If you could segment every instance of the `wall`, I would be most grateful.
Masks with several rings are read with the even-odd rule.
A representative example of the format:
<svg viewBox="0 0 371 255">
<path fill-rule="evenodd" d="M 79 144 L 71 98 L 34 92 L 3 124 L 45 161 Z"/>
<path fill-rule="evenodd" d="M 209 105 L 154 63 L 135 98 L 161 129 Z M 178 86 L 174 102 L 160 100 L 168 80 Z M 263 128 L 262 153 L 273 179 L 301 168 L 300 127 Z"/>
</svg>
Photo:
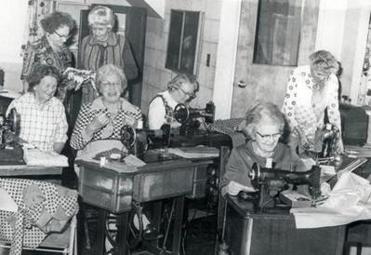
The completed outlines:
<svg viewBox="0 0 371 255">
<path fill-rule="evenodd" d="M 27 13 L 27 1 L 2 0 L 0 23 L 0 66 L 5 70 L 5 87 L 20 91 L 22 90 L 22 85 L 19 79 L 22 66 L 21 46 L 24 42 Z"/>
<path fill-rule="evenodd" d="M 234 82 L 233 84 L 227 84 L 230 89 L 233 85 L 233 93 L 231 115 L 233 117 L 240 117 L 244 115 L 248 108 L 252 106 L 258 100 L 272 102 L 280 106 L 282 105 L 286 89 L 287 80 L 290 72 L 294 67 L 290 66 L 267 65 L 261 64 L 253 64 L 253 59 L 255 36 L 256 25 L 258 13 L 258 0 L 243 0 L 241 8 L 240 30 L 239 33 L 237 53 Z M 309 54 L 314 50 L 317 26 L 319 0 L 306 1 L 304 6 L 301 33 L 301 39 L 299 47 L 298 65 L 307 64 Z M 238 87 L 238 81 L 242 81 L 247 85 L 244 87 Z"/>
<path fill-rule="evenodd" d="M 170 14 L 170 9 L 197 11 L 204 12 L 204 20 L 203 31 L 200 42 L 200 50 L 199 59 L 196 65 L 199 65 L 198 76 L 198 80 L 200 83 L 200 90 L 197 98 L 191 104 L 196 107 L 204 107 L 207 101 L 212 98 L 214 83 L 218 37 L 220 14 L 220 8 L 222 0 L 165 0 L 165 14 L 164 18 L 148 17 L 147 22 L 144 69 L 142 101 L 142 109 L 145 114 L 148 110 L 149 101 L 153 98 L 155 94 L 166 89 L 167 84 L 175 75 L 175 73 L 165 68 L 167 44 L 169 30 Z M 210 53 L 210 67 L 206 66 L 206 55 Z"/>
</svg>

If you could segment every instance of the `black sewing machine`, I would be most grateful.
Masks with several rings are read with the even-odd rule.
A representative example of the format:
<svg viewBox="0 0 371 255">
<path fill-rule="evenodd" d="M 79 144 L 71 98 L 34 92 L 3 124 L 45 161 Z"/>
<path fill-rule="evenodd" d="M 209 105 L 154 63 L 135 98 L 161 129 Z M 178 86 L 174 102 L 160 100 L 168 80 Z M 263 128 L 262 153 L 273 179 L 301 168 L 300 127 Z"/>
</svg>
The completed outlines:
<svg viewBox="0 0 371 255">
<path fill-rule="evenodd" d="M 5 116 L 1 115 L 0 116 L 0 138 L 1 148 L 4 148 L 6 144 L 9 144 L 15 141 L 19 135 L 20 131 L 20 117 L 16 110 L 14 108 L 10 110 L 10 111 L 7 118 Z"/>
<path fill-rule="evenodd" d="M 181 124 L 180 131 L 180 135 L 187 136 L 191 136 L 198 130 L 201 125 L 200 118 L 203 118 L 205 121 L 205 123 L 213 123 L 215 118 L 215 104 L 211 101 L 206 104 L 204 109 L 192 108 L 188 107 L 184 104 L 178 104 L 174 109 L 174 118 Z"/>
<path fill-rule="evenodd" d="M 320 166 L 313 166 L 312 169 L 305 172 L 294 172 L 285 170 L 270 168 L 264 168 L 255 163 L 254 164 L 252 170 L 249 174 L 252 183 L 256 191 L 257 192 L 249 193 L 241 191 L 238 195 L 239 199 L 251 201 L 254 205 L 255 211 L 263 212 L 268 208 L 287 207 L 280 198 L 280 193 L 288 189 L 290 184 L 295 186 L 300 185 L 307 185 L 310 195 L 314 199 L 320 196 Z"/>
</svg>

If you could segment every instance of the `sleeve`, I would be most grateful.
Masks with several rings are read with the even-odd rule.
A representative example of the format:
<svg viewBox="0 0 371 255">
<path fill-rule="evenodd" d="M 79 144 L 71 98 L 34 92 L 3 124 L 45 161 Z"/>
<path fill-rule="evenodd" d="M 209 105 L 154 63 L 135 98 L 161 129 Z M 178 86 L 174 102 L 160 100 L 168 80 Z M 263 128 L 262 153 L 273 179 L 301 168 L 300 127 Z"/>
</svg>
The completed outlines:
<svg viewBox="0 0 371 255">
<path fill-rule="evenodd" d="M 336 126 L 341 133 L 341 121 L 340 116 L 338 96 L 339 94 L 339 85 L 337 77 L 333 74 L 328 82 L 328 86 L 330 87 L 329 94 L 327 109 L 328 116 L 330 123 Z"/>
<path fill-rule="evenodd" d="M 127 78 L 127 80 L 132 80 L 137 78 L 138 76 L 138 67 L 134 57 L 133 54 L 130 43 L 128 38 L 125 39 L 125 40 L 123 52 L 123 56 L 122 56 L 124 63 L 124 72 Z"/>
<path fill-rule="evenodd" d="M 67 134 L 68 126 L 65 112 L 64 108 L 62 104 L 59 105 L 61 106 L 57 112 L 58 118 L 59 121 L 57 122 L 55 134 L 54 138 L 54 142 L 57 143 L 65 143 L 67 140 Z"/>
<path fill-rule="evenodd" d="M 221 180 L 221 184 L 220 187 L 222 188 L 229 184 L 230 181 L 234 181 L 241 184 L 249 187 L 253 187 L 253 186 L 249 177 L 248 174 L 250 171 L 249 164 L 247 164 L 247 161 L 252 159 L 244 158 L 243 158 L 237 149 L 238 148 L 234 148 L 232 151 L 230 156 L 226 165 L 226 171 L 224 175 Z"/>
<path fill-rule="evenodd" d="M 296 104 L 297 97 L 296 99 L 297 89 L 296 78 L 294 74 L 294 71 L 291 71 L 289 79 L 287 85 L 286 92 L 282 108 L 282 112 L 284 113 L 286 117 L 291 131 L 298 125 L 295 118 L 295 113 L 294 109 Z"/>
<path fill-rule="evenodd" d="M 85 58 L 87 42 L 89 38 L 88 37 L 90 36 L 87 36 L 83 38 L 81 42 L 80 51 L 78 58 L 78 65 L 79 69 L 86 69 L 89 68 L 85 66 Z"/>
<path fill-rule="evenodd" d="M 32 67 L 35 61 L 36 51 L 35 47 L 29 43 L 28 43 L 25 50 L 23 59 L 23 63 L 21 75 L 21 80 L 25 80 L 31 72 L 32 71 Z"/>
<path fill-rule="evenodd" d="M 93 116 L 90 113 L 90 105 L 83 105 L 78 115 L 73 132 L 71 136 L 70 144 L 72 148 L 73 148 L 77 150 L 83 149 L 88 143 L 91 139 L 93 137 L 88 137 L 85 131 L 87 126 L 92 120 Z"/>
<path fill-rule="evenodd" d="M 149 107 L 148 118 L 148 125 L 149 129 L 160 129 L 163 124 L 166 123 L 165 117 L 166 113 L 165 107 L 163 102 L 161 98 L 159 97 L 155 98 L 155 100 L 154 98 Z"/>
<path fill-rule="evenodd" d="M 310 82 L 305 74 L 305 72 L 301 72 L 295 69 L 291 74 L 288 83 L 286 93 L 282 110 L 287 118 L 290 128 L 291 132 L 296 130 L 300 134 L 313 141 L 314 136 L 317 126 L 317 119 L 315 114 L 312 109 L 311 100 L 305 97 L 311 97 L 310 93 L 306 96 L 305 85 Z M 306 99 L 305 103 L 303 99 Z"/>
</svg>

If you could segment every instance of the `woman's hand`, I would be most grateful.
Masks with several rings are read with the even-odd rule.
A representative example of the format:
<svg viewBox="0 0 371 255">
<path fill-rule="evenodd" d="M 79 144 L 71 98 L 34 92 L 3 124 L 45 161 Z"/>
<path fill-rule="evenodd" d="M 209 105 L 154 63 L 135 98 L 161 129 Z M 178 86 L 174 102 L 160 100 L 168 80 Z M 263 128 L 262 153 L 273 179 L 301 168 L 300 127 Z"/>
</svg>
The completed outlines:
<svg viewBox="0 0 371 255">
<path fill-rule="evenodd" d="M 94 117 L 94 118 L 91 123 L 87 126 L 87 132 L 90 133 L 94 134 L 96 132 L 100 130 L 107 125 L 110 121 L 110 120 L 106 114 L 107 113 L 103 112 Z"/>
<path fill-rule="evenodd" d="M 231 181 L 226 187 L 226 193 L 231 194 L 229 195 L 236 196 L 240 191 L 249 192 L 255 192 L 256 190 L 252 187 L 246 186 L 241 184 L 234 181 Z"/>
</svg>

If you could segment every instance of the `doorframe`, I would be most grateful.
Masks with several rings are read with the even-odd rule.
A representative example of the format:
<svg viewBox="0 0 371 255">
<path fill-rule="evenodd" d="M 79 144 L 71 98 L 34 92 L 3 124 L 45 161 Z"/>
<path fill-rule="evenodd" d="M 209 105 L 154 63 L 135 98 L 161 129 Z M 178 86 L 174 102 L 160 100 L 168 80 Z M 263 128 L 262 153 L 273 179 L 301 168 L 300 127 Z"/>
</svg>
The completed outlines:
<svg viewBox="0 0 371 255">
<path fill-rule="evenodd" d="M 242 0 L 231 0 L 233 1 L 223 0 L 221 7 L 221 13 L 219 31 L 219 40 L 217 50 L 216 66 L 213 93 L 213 100 L 216 106 L 215 119 L 228 119 L 231 115 L 235 70 L 238 40 L 240 21 Z"/>
</svg>

